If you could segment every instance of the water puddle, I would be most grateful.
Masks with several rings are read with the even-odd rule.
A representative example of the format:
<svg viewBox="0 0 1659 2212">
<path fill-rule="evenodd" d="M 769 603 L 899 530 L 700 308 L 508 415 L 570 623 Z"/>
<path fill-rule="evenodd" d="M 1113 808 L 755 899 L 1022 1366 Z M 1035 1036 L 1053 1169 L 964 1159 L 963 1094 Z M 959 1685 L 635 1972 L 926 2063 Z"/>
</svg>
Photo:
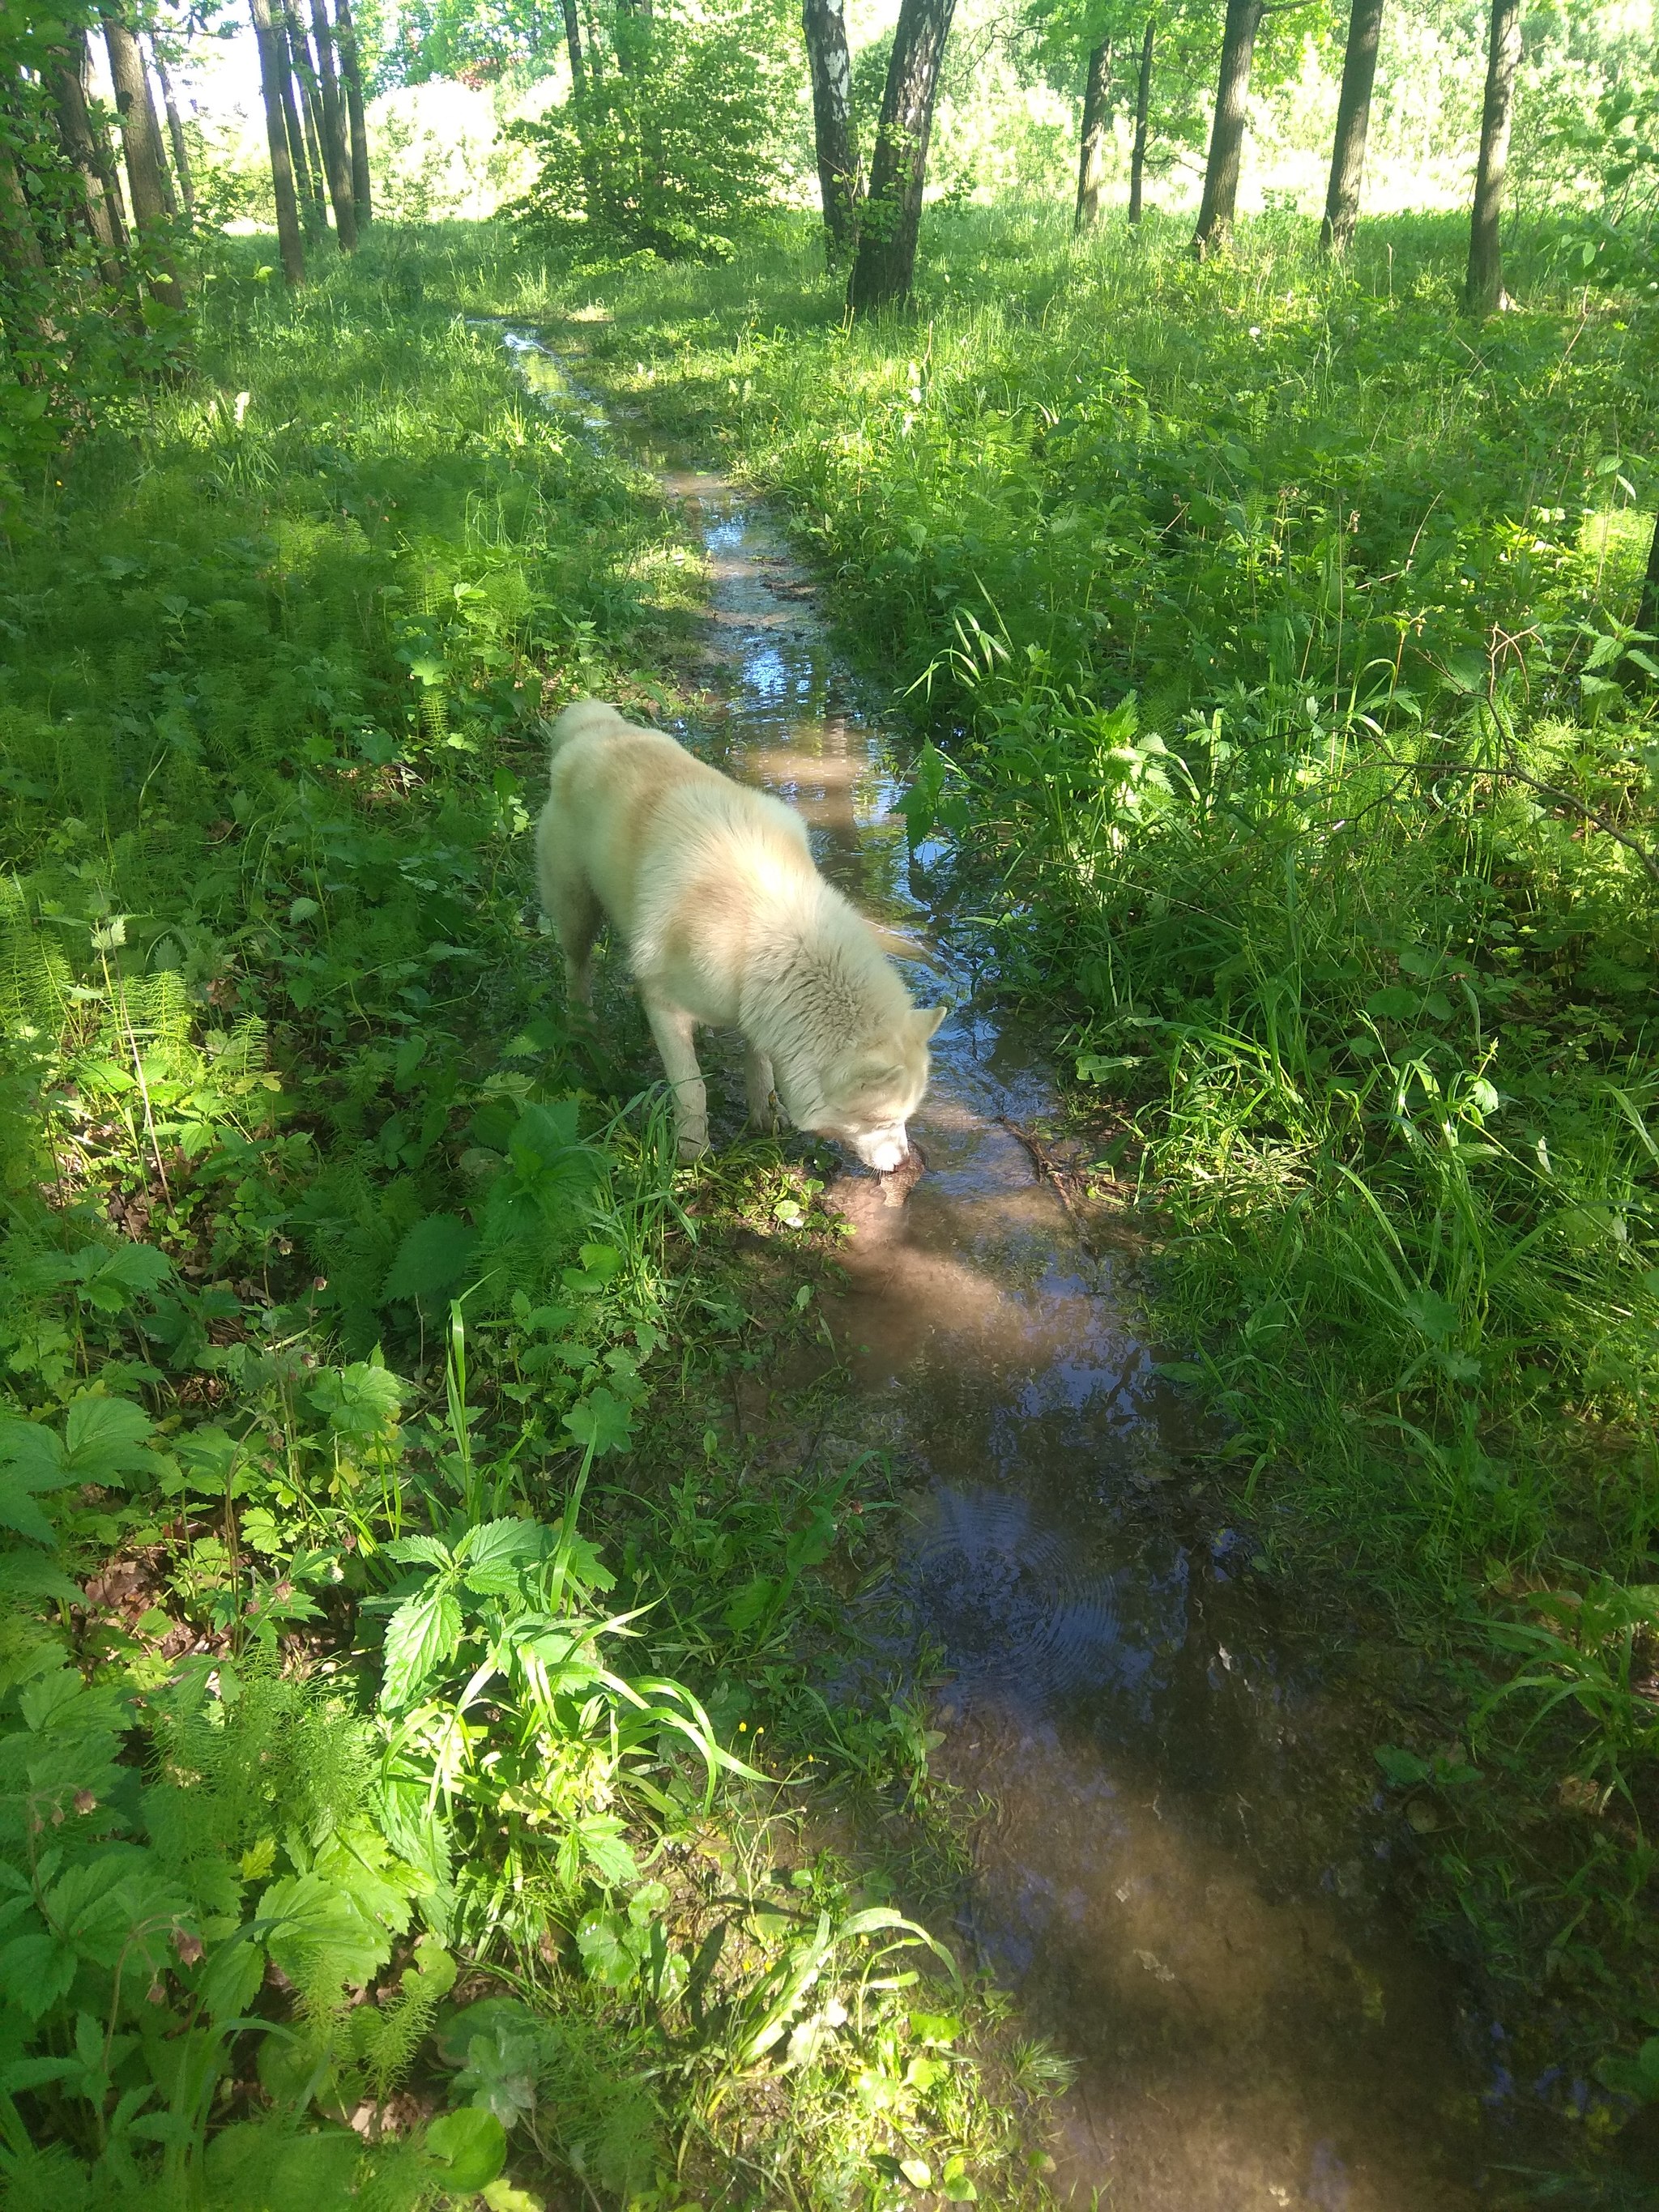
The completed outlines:
<svg viewBox="0 0 1659 2212">
<path fill-rule="evenodd" d="M 701 678 L 714 704 L 692 736 L 713 759 L 802 811 L 823 869 L 883 927 L 919 998 L 951 997 L 928 1098 L 913 1127 L 928 1167 L 904 1204 L 873 1177 L 848 1176 L 833 1194 L 855 1226 L 836 1329 L 860 1386 L 888 1406 L 922 1491 L 888 1592 L 889 1608 L 941 1656 L 946 1677 L 933 1702 L 944 1773 L 986 1799 L 962 1936 L 1079 2067 L 1057 2151 L 1060 2199 L 1155 2212 L 1449 2212 L 1474 2203 L 1489 2148 L 1481 2094 L 1501 2078 L 1501 2050 L 1481 2048 L 1449 1978 L 1411 1939 L 1384 1899 L 1384 1832 L 1370 1812 L 1370 1741 L 1344 1714 L 1340 1685 L 1247 1567 L 1248 1540 L 1203 1520 L 1182 1468 L 1193 1440 L 1155 1373 L 1134 1302 L 1133 1239 L 1079 1227 L 1021 1137 L 1054 1106 L 1042 1059 L 975 995 L 980 947 L 954 905 L 947 854 L 909 851 L 894 804 L 902 785 L 865 690 L 835 647 L 779 524 L 727 482 L 663 458 L 620 427 L 702 533 L 713 578 Z M 532 332 L 508 338 L 544 390 L 581 410 Z"/>
</svg>

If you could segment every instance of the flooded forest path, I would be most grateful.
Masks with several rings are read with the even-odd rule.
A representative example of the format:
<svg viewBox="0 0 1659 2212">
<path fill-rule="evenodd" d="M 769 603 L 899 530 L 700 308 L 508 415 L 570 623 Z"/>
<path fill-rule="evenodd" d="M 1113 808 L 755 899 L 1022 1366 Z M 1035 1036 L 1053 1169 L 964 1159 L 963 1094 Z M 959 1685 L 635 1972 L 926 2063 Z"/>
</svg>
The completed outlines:
<svg viewBox="0 0 1659 2212">
<path fill-rule="evenodd" d="M 1370 1753 L 1374 1734 L 1342 1690 L 1352 1653 L 1334 1653 L 1249 1563 L 1249 1540 L 1218 1520 L 1177 1402 L 1158 1378 L 1135 1291 L 1135 1242 L 1127 1224 L 1083 1220 L 1029 1135 L 1059 1111 L 1050 1069 L 978 988 L 986 949 L 940 847 L 909 852 L 878 698 L 838 647 L 780 521 L 754 496 L 670 451 L 641 423 L 595 417 L 588 424 L 650 468 L 703 544 L 710 580 L 697 680 L 706 697 L 683 737 L 732 775 L 771 791 L 803 812 L 822 869 L 882 928 L 919 1001 L 949 996 L 929 1096 L 912 1126 L 927 1168 L 908 1197 L 870 1176 L 846 1176 L 830 1194 L 853 1226 L 832 1328 L 860 1392 L 879 1405 L 915 1486 L 886 1597 L 941 1667 L 928 1674 L 936 1771 L 994 1808 L 978 1826 L 957 1936 L 1078 2068 L 1060 2108 L 1056 2197 L 1137 2212 L 1453 2212 L 1477 2203 L 1493 2144 L 1486 2101 L 1504 2078 L 1500 2031 L 1474 2017 L 1454 1978 L 1411 1935 L 1388 1894 L 1389 1841 Z M 529 390 L 553 408 L 581 411 L 550 337 L 510 325 L 503 335 Z"/>
</svg>

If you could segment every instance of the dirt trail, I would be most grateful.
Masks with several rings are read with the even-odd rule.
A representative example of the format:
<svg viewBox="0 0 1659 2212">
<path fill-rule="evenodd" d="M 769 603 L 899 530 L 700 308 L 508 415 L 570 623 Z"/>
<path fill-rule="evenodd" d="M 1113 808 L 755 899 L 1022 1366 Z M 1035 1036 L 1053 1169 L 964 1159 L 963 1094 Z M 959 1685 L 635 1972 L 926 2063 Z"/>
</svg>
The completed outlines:
<svg viewBox="0 0 1659 2212">
<path fill-rule="evenodd" d="M 847 1177 L 832 1195 L 856 1227 L 836 1330 L 861 1389 L 882 1401 L 921 1481 L 888 1594 L 914 1647 L 942 1650 L 950 1676 L 933 1700 L 944 1773 L 996 1804 L 980 1833 L 963 1934 L 1079 2069 L 1063 2107 L 1058 2195 L 1146 2212 L 1447 2212 L 1474 2203 L 1505 2079 L 1498 2032 L 1461 2011 L 1455 1984 L 1409 1936 L 1383 1898 L 1390 1832 L 1374 1794 L 1370 1733 L 1249 1564 L 1248 1539 L 1206 1518 L 1179 1408 L 1158 1382 L 1134 1300 L 1133 1249 L 1079 1226 L 1019 1135 L 1054 1110 L 1053 1083 L 1039 1056 L 976 1000 L 974 928 L 953 912 L 947 854 L 907 851 L 895 763 L 777 523 L 726 481 L 652 451 L 635 428 L 615 426 L 700 529 L 713 574 L 702 681 L 717 708 L 692 738 L 732 773 L 779 793 L 805 814 L 823 870 L 884 926 L 921 999 L 949 992 L 956 1009 L 937 1039 L 933 1088 L 915 1126 L 929 1169 L 902 1206 L 872 1177 Z M 580 408 L 534 332 L 510 331 L 507 343 L 549 404 Z"/>
</svg>

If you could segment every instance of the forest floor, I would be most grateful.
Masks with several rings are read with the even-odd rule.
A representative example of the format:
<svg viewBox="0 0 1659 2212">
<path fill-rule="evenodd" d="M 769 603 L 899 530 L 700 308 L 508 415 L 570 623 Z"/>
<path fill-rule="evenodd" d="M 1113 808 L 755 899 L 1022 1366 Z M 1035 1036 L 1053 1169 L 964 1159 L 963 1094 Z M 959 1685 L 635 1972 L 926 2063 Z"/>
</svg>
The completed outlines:
<svg viewBox="0 0 1659 2212">
<path fill-rule="evenodd" d="M 1449 237 L 1402 222 L 1343 274 L 1266 226 L 1222 269 L 1192 270 L 1169 237 L 1082 252 L 1020 216 L 943 222 L 917 320 L 849 333 L 795 239 L 726 270 L 552 277 L 495 230 L 386 233 L 292 304 L 237 249 L 210 286 L 196 365 L 9 514 L 3 585 L 5 1250 L 0 1869 L 13 1893 L 0 2140 L 17 2204 L 242 2203 L 372 2181 L 380 2203 L 716 2204 L 1039 2200 L 1060 2065 L 954 1937 L 978 1801 L 945 1780 L 914 1672 L 845 1662 L 902 1480 L 819 1320 L 844 1279 L 825 1161 L 805 1147 L 744 1142 L 692 1176 L 674 1169 L 642 1027 L 623 992 L 598 1045 L 568 1037 L 526 863 L 544 708 L 592 690 L 654 715 L 693 711 L 705 549 L 652 477 L 573 414 L 529 404 L 485 315 L 555 327 L 606 390 L 780 496 L 848 631 L 923 744 L 908 817 L 980 871 L 988 987 L 1042 1025 L 1067 1076 L 1074 1194 L 1144 1224 L 1169 1374 L 1216 1422 L 1202 1480 L 1261 1545 L 1263 1579 L 1433 1662 L 1374 1761 L 1419 1917 L 1511 2029 L 1534 2107 L 1636 2158 L 1659 2069 L 1651 1905 L 1654 1695 L 1652 889 L 1643 866 L 1651 718 L 1619 655 L 1645 542 L 1621 490 L 1652 337 L 1639 314 L 1527 273 L 1536 307 L 1470 343 L 1445 312 Z M 1626 2188 L 1618 2153 L 1577 2199 Z"/>
</svg>

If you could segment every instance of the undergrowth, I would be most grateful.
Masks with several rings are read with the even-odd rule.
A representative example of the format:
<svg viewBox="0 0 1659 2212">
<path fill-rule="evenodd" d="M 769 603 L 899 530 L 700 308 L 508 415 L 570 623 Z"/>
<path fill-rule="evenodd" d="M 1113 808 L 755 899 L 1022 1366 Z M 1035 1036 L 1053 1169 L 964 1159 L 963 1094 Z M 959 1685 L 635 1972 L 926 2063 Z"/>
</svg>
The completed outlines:
<svg viewBox="0 0 1659 2212">
<path fill-rule="evenodd" d="M 15 2207 L 574 2206 L 856 2205 L 1040 2197 L 1042 2053 L 1004 2063 L 999 2001 L 909 1916 L 851 1814 L 880 1810 L 951 1885 L 956 1846 L 915 1707 L 877 1683 L 836 1710 L 823 1657 L 843 1629 L 830 1565 L 854 1571 L 882 1469 L 836 1441 L 828 1382 L 785 1436 L 756 1442 L 732 1417 L 733 1390 L 817 1332 L 818 1182 L 769 1144 L 678 1172 L 636 1016 L 619 995 L 595 1044 L 568 1039 L 526 866 L 545 709 L 582 690 L 647 698 L 696 599 L 698 566 L 653 490 L 565 416 L 522 398 L 496 337 L 456 311 L 520 283 L 489 234 L 386 229 L 293 301 L 234 246 L 211 276 L 188 372 L 150 393 L 143 427 L 90 438 L 27 490 L 0 556 L 3 1246 L 0 1248 L 0 2172 Z"/>
<path fill-rule="evenodd" d="M 1659 1350 L 1655 924 L 1659 865 L 1651 690 L 1659 646 L 1632 629 L 1654 503 L 1653 301 L 1573 283 L 1578 260 L 1545 228 L 1510 241 L 1515 312 L 1476 327 L 1456 316 L 1457 226 L 1420 216 L 1368 222 L 1347 265 L 1321 262 L 1309 227 L 1279 216 L 1243 226 L 1231 257 L 1199 267 L 1173 223 L 1073 245 L 1054 215 L 937 210 L 914 315 L 851 325 L 802 251 L 770 246 L 720 270 L 635 270 L 587 286 L 580 328 L 607 378 L 784 495 L 860 636 L 926 736 L 907 810 L 923 860 L 939 827 L 978 860 L 1000 982 L 1061 1025 L 1102 1186 L 1151 1210 L 1162 1227 L 1161 1322 L 1190 1353 L 1171 1367 L 1223 1418 L 1217 1462 L 1287 1567 L 1353 1577 L 1447 1661 L 1443 1710 L 1380 1758 L 1413 1816 L 1425 1913 L 1513 2006 L 1529 2001 L 1623 2098 L 1659 2094 L 1653 1828 L 1659 1814 L 1659 1477 L 1653 1424 Z"/>
</svg>

